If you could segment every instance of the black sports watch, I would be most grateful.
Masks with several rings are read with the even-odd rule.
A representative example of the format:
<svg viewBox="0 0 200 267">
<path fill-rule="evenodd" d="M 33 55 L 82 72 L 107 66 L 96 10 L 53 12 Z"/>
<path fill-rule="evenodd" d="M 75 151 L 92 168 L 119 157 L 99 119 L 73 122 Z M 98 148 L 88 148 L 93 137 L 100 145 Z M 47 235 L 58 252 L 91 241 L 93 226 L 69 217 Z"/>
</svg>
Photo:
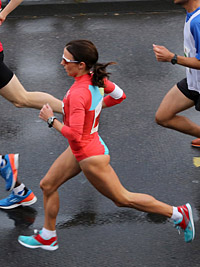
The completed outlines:
<svg viewBox="0 0 200 267">
<path fill-rule="evenodd" d="M 48 127 L 50 127 L 50 129 L 53 125 L 54 119 L 58 119 L 54 116 L 53 117 L 49 117 L 47 121 Z"/>
<path fill-rule="evenodd" d="M 174 56 L 171 60 L 171 62 L 173 65 L 177 64 L 177 54 L 174 54 Z"/>
</svg>

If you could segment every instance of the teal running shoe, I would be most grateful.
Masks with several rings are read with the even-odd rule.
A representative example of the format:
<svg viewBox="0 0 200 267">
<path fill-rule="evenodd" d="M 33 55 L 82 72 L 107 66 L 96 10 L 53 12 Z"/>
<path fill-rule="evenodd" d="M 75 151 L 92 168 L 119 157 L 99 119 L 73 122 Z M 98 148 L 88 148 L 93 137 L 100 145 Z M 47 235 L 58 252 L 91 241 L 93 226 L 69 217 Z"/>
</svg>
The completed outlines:
<svg viewBox="0 0 200 267">
<path fill-rule="evenodd" d="M 34 235 L 30 236 L 19 236 L 18 238 L 18 242 L 22 245 L 28 248 L 33 248 L 31 249 L 40 248 L 46 250 L 53 251 L 57 249 L 58 249 L 57 236 L 53 237 L 49 239 L 43 239 L 41 236 L 41 231 L 34 230 Z"/>
<path fill-rule="evenodd" d="M 183 218 L 180 220 L 176 222 L 175 220 L 174 222 L 175 226 L 178 230 L 182 229 L 184 232 L 185 242 L 192 242 L 195 236 L 195 230 L 193 218 L 192 209 L 190 204 L 188 203 L 185 205 L 177 207 L 179 212 L 183 215 Z"/>
</svg>

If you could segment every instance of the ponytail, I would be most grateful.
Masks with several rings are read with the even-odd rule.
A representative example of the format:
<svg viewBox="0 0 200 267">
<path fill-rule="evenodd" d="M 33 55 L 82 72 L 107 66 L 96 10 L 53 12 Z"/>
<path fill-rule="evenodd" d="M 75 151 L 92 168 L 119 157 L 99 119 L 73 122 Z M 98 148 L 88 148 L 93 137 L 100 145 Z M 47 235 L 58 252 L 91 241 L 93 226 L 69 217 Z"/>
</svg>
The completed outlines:
<svg viewBox="0 0 200 267">
<path fill-rule="evenodd" d="M 90 71 L 91 69 L 92 71 L 92 84 L 95 86 L 101 87 L 105 87 L 104 80 L 105 78 L 109 78 L 110 73 L 106 72 L 106 67 L 110 65 L 117 64 L 114 62 L 109 62 L 105 64 L 98 63 L 98 52 L 95 46 L 91 41 L 87 40 L 74 40 L 67 43 L 65 48 L 66 48 L 76 61 L 80 62 L 84 62 L 86 65 L 86 70 Z"/>
<path fill-rule="evenodd" d="M 109 62 L 105 64 L 98 63 L 94 64 L 93 68 L 92 83 L 95 86 L 101 87 L 105 87 L 104 80 L 105 78 L 109 78 L 110 73 L 106 71 L 107 66 L 116 64 L 116 62 Z"/>
</svg>

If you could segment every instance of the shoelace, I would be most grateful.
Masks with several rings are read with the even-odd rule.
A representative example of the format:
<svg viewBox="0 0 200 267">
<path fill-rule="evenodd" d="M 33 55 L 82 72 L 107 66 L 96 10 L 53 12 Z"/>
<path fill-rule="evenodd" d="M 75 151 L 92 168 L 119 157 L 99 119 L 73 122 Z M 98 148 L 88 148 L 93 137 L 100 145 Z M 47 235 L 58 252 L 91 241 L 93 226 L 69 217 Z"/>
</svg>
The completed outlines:
<svg viewBox="0 0 200 267">
<path fill-rule="evenodd" d="M 179 225 L 175 225 L 175 228 L 178 230 L 179 236 L 181 232 L 181 227 Z"/>
<path fill-rule="evenodd" d="M 12 195 L 16 195 L 12 192 L 7 198 L 8 199 L 10 199 L 14 196 Z"/>
<path fill-rule="evenodd" d="M 34 229 L 34 235 L 38 235 L 40 231 L 38 229 Z"/>
</svg>

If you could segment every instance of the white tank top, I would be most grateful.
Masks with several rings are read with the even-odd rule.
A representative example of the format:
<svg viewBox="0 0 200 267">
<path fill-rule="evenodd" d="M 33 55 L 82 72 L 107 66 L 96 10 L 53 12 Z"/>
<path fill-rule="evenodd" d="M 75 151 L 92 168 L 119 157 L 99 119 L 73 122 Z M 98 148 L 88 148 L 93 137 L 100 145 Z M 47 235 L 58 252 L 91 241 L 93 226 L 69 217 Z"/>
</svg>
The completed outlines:
<svg viewBox="0 0 200 267">
<path fill-rule="evenodd" d="M 200 24 L 200 11 L 199 9 L 187 20 L 186 20 L 184 28 L 184 55 L 187 57 L 196 57 L 197 53 L 197 49 L 195 46 L 195 41 L 193 36 L 191 32 L 191 23 L 194 18 L 198 16 L 199 16 L 198 20 Z M 200 70 L 193 69 L 189 68 L 186 68 L 187 81 L 189 90 L 194 90 L 199 92 L 200 94 Z M 200 36 L 199 39 L 200 41 Z"/>
</svg>

